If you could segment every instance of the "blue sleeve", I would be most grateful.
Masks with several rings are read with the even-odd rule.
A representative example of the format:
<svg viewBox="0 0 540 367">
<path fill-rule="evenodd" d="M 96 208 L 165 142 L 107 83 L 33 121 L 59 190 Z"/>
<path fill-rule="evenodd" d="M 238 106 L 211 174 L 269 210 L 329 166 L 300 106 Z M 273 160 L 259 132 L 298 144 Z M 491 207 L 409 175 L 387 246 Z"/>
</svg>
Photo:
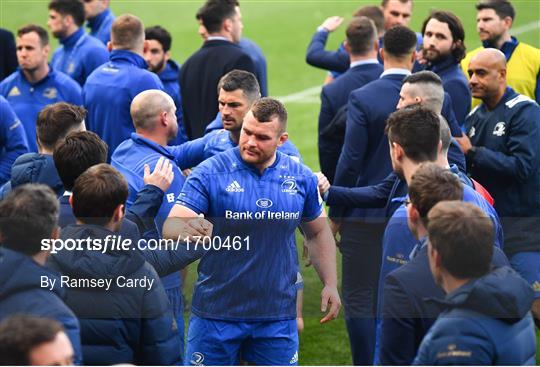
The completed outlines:
<svg viewBox="0 0 540 367">
<path fill-rule="evenodd" d="M 193 210 L 198 214 L 202 213 L 206 215 L 209 209 L 209 202 L 210 198 L 208 188 L 209 183 L 207 178 L 203 171 L 207 167 L 199 166 L 190 174 L 185 182 L 181 192 L 177 200 L 177 204 L 185 206 Z"/>
<path fill-rule="evenodd" d="M 354 187 L 357 181 L 359 174 L 363 169 L 362 164 L 364 160 L 368 144 L 368 130 L 367 121 L 368 117 L 364 111 L 365 107 L 363 103 L 360 99 L 357 93 L 353 92 L 349 97 L 345 137 L 342 151 L 336 169 L 334 184 L 339 186 Z"/>
<path fill-rule="evenodd" d="M 329 33 L 328 31 L 317 31 L 312 38 L 307 50 L 306 57 L 306 61 L 309 65 L 331 71 L 336 71 L 342 73 L 349 69 L 350 63 L 349 55 L 345 52 L 341 51 L 326 51 L 325 48 Z"/>
<path fill-rule="evenodd" d="M 386 277 L 384 282 L 381 329 L 381 342 L 380 361 L 382 365 L 407 365 L 411 364 L 416 354 L 416 350 L 415 341 L 417 337 L 415 334 L 415 322 L 413 318 L 413 309 L 408 298 L 406 293 L 402 288 L 400 284 L 392 275 Z"/>
<path fill-rule="evenodd" d="M 2 97 L 0 97 L 0 186 L 11 178 L 11 168 L 14 161 L 21 155 L 28 152 L 28 144 L 23 126 L 21 122 L 15 114 L 7 101 Z"/>
<path fill-rule="evenodd" d="M 204 152 L 208 137 L 208 134 L 200 138 L 186 142 L 180 145 L 168 147 L 169 151 L 173 154 L 176 163 L 179 167 L 182 170 L 194 167 L 201 163 L 205 158 Z"/>
<path fill-rule="evenodd" d="M 321 170 L 328 178 L 332 182 L 334 178 L 334 172 L 337 162 L 336 155 L 339 159 L 339 153 L 335 152 L 338 148 L 341 152 L 341 146 L 337 147 L 336 146 L 335 142 L 329 140 L 322 136 L 321 135 L 322 131 L 329 125 L 334 117 L 336 112 L 333 110 L 331 100 L 328 96 L 324 87 L 320 95 L 321 101 L 321 105 L 318 123 L 318 146 L 319 162 Z"/>
<path fill-rule="evenodd" d="M 445 96 L 441 113 L 446 120 L 450 129 L 452 137 L 462 137 L 462 131 L 460 126 L 457 120 L 452 107 L 452 99 L 449 94 L 445 92 Z"/>
<path fill-rule="evenodd" d="M 451 80 L 444 85 L 446 91 L 449 95 L 451 97 L 452 107 L 454 113 L 459 127 L 464 126 L 465 121 L 466 117 L 470 111 L 471 105 L 472 100 L 470 91 L 468 86 L 458 80 Z"/>
<path fill-rule="evenodd" d="M 530 103 L 530 107 L 528 106 L 521 110 L 519 114 L 514 114 L 513 118 L 507 125 L 506 152 L 495 151 L 485 147 L 478 146 L 475 153 L 471 158 L 474 165 L 494 173 L 515 179 L 519 182 L 523 182 L 529 179 L 530 175 L 534 173 L 538 166 L 540 158 L 540 154 L 538 146 L 540 139 L 540 109 L 536 103 Z"/>
<path fill-rule="evenodd" d="M 308 222 L 313 220 L 320 216 L 323 208 L 322 205 L 322 200 L 319 195 L 317 183 L 317 177 L 313 174 L 306 178 L 306 196 L 302 216 L 302 220 Z"/>
<path fill-rule="evenodd" d="M 67 81 L 65 81 L 66 87 L 69 87 L 66 94 L 65 99 L 66 102 L 76 105 L 81 106 L 83 105 L 82 90 L 81 86 L 77 83 L 71 80 Z"/>
<path fill-rule="evenodd" d="M 388 176 L 379 184 L 365 187 L 356 187 L 352 188 L 337 186 L 331 186 L 329 192 L 327 203 L 330 206 L 337 206 L 361 208 L 379 208 L 384 207 L 388 200 L 393 186 L 397 179 L 397 175 L 393 172 Z"/>
<path fill-rule="evenodd" d="M 476 324 L 473 317 L 469 318 L 463 318 L 452 317 L 448 318 L 439 318 L 436 324 L 432 326 L 432 330 L 424 340 L 419 349 L 418 355 L 413 364 L 416 365 L 467 365 L 471 366 L 492 365 L 496 362 L 493 357 L 495 354 L 492 344 L 492 338 L 486 334 L 483 328 Z M 450 344 L 454 346 L 453 350 L 460 353 L 450 353 L 449 348 Z"/>
<path fill-rule="evenodd" d="M 451 143 L 448 150 L 447 157 L 449 164 L 455 164 L 461 172 L 466 173 L 467 171 L 465 155 L 464 154 L 456 140 L 452 137 Z"/>
<path fill-rule="evenodd" d="M 164 197 L 164 192 L 158 187 L 151 185 L 145 185 L 142 189 L 138 191 L 135 201 L 132 204 L 126 211 L 126 217 L 132 221 L 138 226 L 140 233 L 144 234 L 155 229 L 155 222 L 154 220 L 157 215 Z"/>
</svg>

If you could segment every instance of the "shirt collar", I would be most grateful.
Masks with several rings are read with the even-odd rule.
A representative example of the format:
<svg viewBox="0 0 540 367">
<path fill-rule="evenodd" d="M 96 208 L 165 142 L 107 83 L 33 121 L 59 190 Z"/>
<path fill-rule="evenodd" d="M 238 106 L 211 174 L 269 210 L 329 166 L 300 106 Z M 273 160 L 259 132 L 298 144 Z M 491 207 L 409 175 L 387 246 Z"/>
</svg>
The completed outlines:
<svg viewBox="0 0 540 367">
<path fill-rule="evenodd" d="M 74 47 L 79 40 L 79 39 L 85 35 L 84 29 L 81 26 L 78 30 L 71 35 L 67 37 L 60 39 L 60 43 L 66 48 L 70 48 Z"/>
<path fill-rule="evenodd" d="M 519 42 L 515 37 L 511 36 L 511 40 L 506 42 L 501 46 L 500 51 L 502 51 L 503 52 L 505 56 L 507 61 L 509 60 L 516 47 L 518 46 Z M 484 48 L 495 48 L 495 47 L 485 40 L 482 44 Z"/>
<path fill-rule="evenodd" d="M 35 87 L 44 83 L 48 81 L 50 77 L 54 77 L 56 73 L 55 72 L 50 64 L 49 65 L 49 72 L 44 78 L 33 84 L 28 81 L 25 76 L 23 71 L 19 66 L 17 69 L 22 80 L 27 83 L 33 87 Z"/>
<path fill-rule="evenodd" d="M 208 36 L 206 41 L 213 41 L 220 40 L 230 42 L 230 40 L 225 37 L 221 36 Z"/>
<path fill-rule="evenodd" d="M 449 55 L 449 56 L 439 60 L 435 63 L 431 63 L 427 66 L 426 70 L 430 70 L 434 72 L 434 73 L 438 73 L 452 66 L 457 65 L 457 64 L 453 56 Z"/>
<path fill-rule="evenodd" d="M 135 143 L 145 145 L 165 156 L 169 159 L 175 162 L 175 158 L 173 154 L 169 151 L 167 147 L 162 146 L 136 133 L 132 133 L 131 138 Z"/>
<path fill-rule="evenodd" d="M 238 147 L 233 148 L 235 156 L 240 163 L 247 168 L 252 171 L 259 176 L 261 176 L 267 172 L 267 171 L 276 167 L 280 161 L 281 159 L 281 154 L 280 152 L 276 150 L 275 155 L 276 153 L 276 158 L 272 165 L 266 168 L 262 174 L 261 173 L 259 169 L 252 165 L 244 161 L 240 153 L 240 147 L 236 146 Z"/>
<path fill-rule="evenodd" d="M 379 64 L 379 61 L 376 59 L 366 59 L 368 60 L 364 60 L 356 61 L 351 63 L 350 66 L 351 69 L 357 66 L 363 65 L 374 64 Z"/>
<path fill-rule="evenodd" d="M 381 78 L 387 75 L 401 75 L 406 76 L 411 75 L 411 71 L 406 69 L 400 68 L 391 68 L 386 70 L 380 75 L 380 79 Z"/>
</svg>

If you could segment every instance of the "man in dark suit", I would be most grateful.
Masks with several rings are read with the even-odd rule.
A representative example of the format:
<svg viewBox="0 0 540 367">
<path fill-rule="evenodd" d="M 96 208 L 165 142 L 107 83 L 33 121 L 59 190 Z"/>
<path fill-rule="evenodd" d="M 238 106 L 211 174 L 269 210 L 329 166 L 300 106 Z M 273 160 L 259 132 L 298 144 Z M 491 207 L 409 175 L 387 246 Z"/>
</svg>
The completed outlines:
<svg viewBox="0 0 540 367">
<path fill-rule="evenodd" d="M 381 55 L 384 61 L 384 71 L 378 79 L 352 92 L 349 96 L 347 122 L 344 145 L 337 165 L 334 184 L 347 187 L 364 186 L 379 183 L 392 171 L 387 139 L 384 133 L 386 119 L 396 109 L 403 78 L 410 74 L 415 59 L 417 38 L 414 32 L 403 26 L 396 26 L 386 32 Z M 359 365 L 370 365 L 373 361 L 375 338 L 375 321 L 378 277 L 381 260 L 381 240 L 385 225 L 384 210 L 380 209 L 375 210 L 331 208 L 331 217 L 334 223 L 341 223 L 341 249 L 343 266 L 342 280 L 344 305 L 354 364 Z M 335 231 L 340 225 L 333 225 Z"/>
<path fill-rule="evenodd" d="M 208 37 L 203 46 L 188 59 L 181 68 L 179 79 L 182 93 L 182 105 L 184 113 L 186 131 L 189 139 L 200 138 L 204 133 L 205 127 L 214 119 L 218 112 L 217 96 L 217 86 L 221 77 L 230 71 L 237 69 L 256 73 L 255 66 L 252 60 L 238 44 L 243 28 L 238 0 L 207 0 L 206 4 L 197 12 L 197 18 L 201 20 L 208 33 Z"/>
<path fill-rule="evenodd" d="M 349 23 L 346 33 L 347 39 L 344 45 L 350 57 L 350 68 L 342 75 L 333 82 L 324 87 L 321 94 L 321 107 L 318 126 L 319 138 L 318 144 L 319 150 L 319 159 L 321 170 L 332 182 L 343 143 L 343 135 L 332 134 L 333 138 L 323 137 L 321 133 L 327 128 L 342 108 L 346 105 L 351 92 L 378 78 L 383 71 L 383 67 L 377 60 L 378 47 L 377 32 L 372 20 L 366 17 L 356 17 Z"/>
<path fill-rule="evenodd" d="M 0 28 L 0 81 L 15 71 L 18 65 L 17 61 L 16 52 L 15 40 L 13 34 L 7 30 Z"/>
</svg>

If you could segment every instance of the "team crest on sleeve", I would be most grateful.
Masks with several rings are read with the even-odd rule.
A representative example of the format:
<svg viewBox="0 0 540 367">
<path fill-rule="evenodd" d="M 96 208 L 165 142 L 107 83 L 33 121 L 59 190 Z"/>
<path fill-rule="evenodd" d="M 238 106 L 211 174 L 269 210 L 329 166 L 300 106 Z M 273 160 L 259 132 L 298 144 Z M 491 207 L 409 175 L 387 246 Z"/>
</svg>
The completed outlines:
<svg viewBox="0 0 540 367">
<path fill-rule="evenodd" d="M 506 131 L 506 123 L 504 122 L 498 122 L 495 126 L 495 127 L 493 131 L 493 135 L 501 137 L 501 136 L 505 135 Z"/>
</svg>

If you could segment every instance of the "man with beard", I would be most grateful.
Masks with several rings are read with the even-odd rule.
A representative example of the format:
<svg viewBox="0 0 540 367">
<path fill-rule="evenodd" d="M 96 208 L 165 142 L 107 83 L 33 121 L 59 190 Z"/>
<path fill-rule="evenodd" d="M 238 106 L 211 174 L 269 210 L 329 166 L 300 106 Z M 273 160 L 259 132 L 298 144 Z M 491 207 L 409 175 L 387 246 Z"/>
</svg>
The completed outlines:
<svg viewBox="0 0 540 367">
<path fill-rule="evenodd" d="M 21 121 L 25 132 L 30 152 L 38 152 L 38 144 L 36 138 L 36 121 L 41 110 L 48 105 L 64 101 L 76 105 L 82 105 L 81 90 L 80 86 L 65 74 L 52 68 L 47 62 L 50 50 L 48 32 L 40 26 L 31 24 L 18 29 L 16 41 L 19 69 L 5 79 L 0 84 L 0 93 L 10 104 L 14 112 Z"/>
<path fill-rule="evenodd" d="M 483 46 L 469 52 L 461 62 L 462 70 L 467 74 L 469 63 L 473 56 L 479 52 L 484 48 L 495 48 L 503 52 L 507 63 L 507 83 L 511 87 L 518 93 L 540 102 L 540 50 L 534 47 L 519 41 L 509 33 L 514 21 L 515 15 L 515 11 L 510 1 L 504 0 L 482 0 L 476 5 L 477 13 L 477 30 Z M 480 100 L 474 99 L 473 106 L 480 104 Z"/>
<path fill-rule="evenodd" d="M 188 178 L 164 228 L 165 238 L 177 238 L 178 224 L 203 214 L 213 223 L 213 244 L 220 243 L 219 250 L 214 246 L 202 258 L 198 268 L 199 278 L 194 293 L 185 363 L 212 365 L 238 365 L 240 358 L 255 365 L 298 365 L 298 338 L 296 319 L 296 300 L 297 258 L 294 233 L 297 226 L 302 225 L 312 262 L 324 285 L 321 295 L 321 311 L 328 312 L 320 322 L 325 323 L 337 317 L 340 306 L 337 284 L 335 246 L 317 191 L 317 178 L 306 166 L 277 151 L 277 147 L 285 142 L 288 137 L 286 130 L 287 112 L 278 100 L 263 98 L 254 103 L 244 120 L 238 148 L 228 150 L 203 162 Z"/>
<path fill-rule="evenodd" d="M 496 210 L 502 216 L 505 239 L 505 251 L 509 257 L 511 264 L 534 288 L 536 300 L 533 305 L 533 313 L 539 326 L 540 324 L 540 240 L 538 233 L 538 226 L 540 214 L 540 134 L 540 107 L 532 99 L 517 93 L 507 85 L 505 56 L 500 50 L 486 48 L 472 58 L 469 64 L 470 85 L 473 97 L 482 100 L 482 104 L 468 116 L 465 125 L 467 135 L 459 141 L 465 154 L 472 177 L 482 182 L 494 197 Z"/>
<path fill-rule="evenodd" d="M 424 60 L 427 62 L 427 69 L 436 73 L 442 80 L 444 89 L 450 96 L 452 101 L 454 113 L 460 125 L 463 125 L 465 118 L 470 111 L 471 103 L 471 96 L 466 77 L 460 67 L 459 63 L 465 56 L 465 48 L 464 41 L 465 35 L 463 27 L 459 19 L 455 15 L 450 12 L 444 11 L 435 11 L 424 22 L 422 29 L 423 39 L 423 47 L 422 52 Z"/>
<path fill-rule="evenodd" d="M 87 78 L 96 68 L 104 63 L 108 60 L 109 53 L 103 43 L 94 37 L 86 34 L 82 26 L 85 19 L 84 5 L 81 1 L 63 0 L 53 0 L 48 4 L 49 12 L 48 26 L 55 38 L 59 39 L 61 46 L 54 52 L 51 62 L 54 68 L 67 74 L 82 86 L 84 85 Z"/>
<path fill-rule="evenodd" d="M 243 122 L 246 115 L 252 106 L 261 96 L 258 82 L 256 76 L 252 73 L 240 70 L 233 70 L 222 77 L 219 83 L 218 88 L 219 117 L 223 124 L 223 129 L 211 132 L 200 138 L 187 143 L 188 145 L 193 144 L 198 144 L 202 140 L 205 142 L 204 149 L 198 157 L 190 156 L 190 161 L 197 164 L 219 153 L 238 146 Z M 277 148 L 281 152 L 297 160 L 301 159 L 299 151 L 291 141 L 287 140 Z"/>
<path fill-rule="evenodd" d="M 179 128 L 179 133 L 174 141 L 171 142 L 171 145 L 177 145 L 187 141 L 187 137 L 183 125 L 183 118 L 180 86 L 178 82 L 178 78 L 180 69 L 180 65 L 171 59 L 171 53 L 170 51 L 172 40 L 170 33 L 164 28 L 160 26 L 153 26 L 145 29 L 145 37 L 148 47 L 144 53 L 144 57 L 150 71 L 157 74 L 163 85 L 166 93 L 169 94 L 175 103 L 176 109 L 177 120 Z"/>
<path fill-rule="evenodd" d="M 87 22 L 87 26 L 90 30 L 90 34 L 101 41 L 106 45 L 110 41 L 110 37 L 112 25 L 115 19 L 115 16 L 109 8 L 110 4 L 110 0 L 84 0 L 85 15 Z"/>
</svg>

